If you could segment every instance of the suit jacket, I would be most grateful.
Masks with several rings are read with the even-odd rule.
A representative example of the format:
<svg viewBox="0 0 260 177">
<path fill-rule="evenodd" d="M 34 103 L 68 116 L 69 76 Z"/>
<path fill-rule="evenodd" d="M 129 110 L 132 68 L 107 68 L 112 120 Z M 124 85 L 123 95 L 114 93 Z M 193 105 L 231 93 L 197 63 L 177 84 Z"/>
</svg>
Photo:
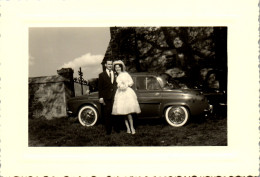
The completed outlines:
<svg viewBox="0 0 260 177">
<path fill-rule="evenodd" d="M 99 98 L 108 99 L 114 99 L 114 97 L 116 90 L 117 86 L 115 77 L 113 76 L 114 77 L 113 82 L 112 84 L 111 81 L 111 80 L 106 71 L 103 71 L 103 72 L 99 74 L 98 86 Z"/>
</svg>

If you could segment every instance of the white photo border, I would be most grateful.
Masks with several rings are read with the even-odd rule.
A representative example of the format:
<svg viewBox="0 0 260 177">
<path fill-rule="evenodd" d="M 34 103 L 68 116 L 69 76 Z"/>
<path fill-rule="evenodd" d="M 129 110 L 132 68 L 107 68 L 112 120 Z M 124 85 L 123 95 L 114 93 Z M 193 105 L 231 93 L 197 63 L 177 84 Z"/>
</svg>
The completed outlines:
<svg viewBox="0 0 260 177">
<path fill-rule="evenodd" d="M 66 1 L 2 1 L 0 22 L 1 28 L 0 48 L 1 68 L 0 72 L 1 80 L 1 137 L 1 176 L 8 176 L 112 176 L 179 176 L 242 175 L 258 176 L 259 160 L 259 133 L 258 129 L 259 123 L 259 113 L 258 102 L 259 98 L 258 87 L 259 74 L 258 67 L 258 12 L 257 1 L 250 1 L 242 0 L 234 3 L 230 0 L 221 0 L 217 2 L 209 2 L 205 0 L 194 1 L 190 0 L 181 1 L 133 1 L 129 2 L 116 0 L 108 1 L 80 1 L 76 2 Z M 30 27 L 109 27 L 111 26 L 227 26 L 228 30 L 228 146 L 222 147 L 122 147 L 28 147 L 28 32 Z"/>
</svg>

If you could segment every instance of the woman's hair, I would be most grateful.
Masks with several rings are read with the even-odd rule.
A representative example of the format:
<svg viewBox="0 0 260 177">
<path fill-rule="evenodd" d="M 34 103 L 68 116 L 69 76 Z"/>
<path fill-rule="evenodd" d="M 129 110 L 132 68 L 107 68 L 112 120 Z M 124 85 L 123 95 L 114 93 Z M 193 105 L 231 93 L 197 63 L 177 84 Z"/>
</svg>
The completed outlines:
<svg viewBox="0 0 260 177">
<path fill-rule="evenodd" d="M 115 69 L 115 65 L 116 67 L 118 65 L 121 69 L 122 73 L 123 71 L 123 65 L 118 63 L 114 65 L 114 71 L 116 71 Z"/>
<path fill-rule="evenodd" d="M 118 65 L 119 65 L 123 73 L 126 69 L 126 68 L 124 64 L 121 60 L 117 60 L 113 62 L 113 69 L 115 72 L 115 66 Z"/>
</svg>

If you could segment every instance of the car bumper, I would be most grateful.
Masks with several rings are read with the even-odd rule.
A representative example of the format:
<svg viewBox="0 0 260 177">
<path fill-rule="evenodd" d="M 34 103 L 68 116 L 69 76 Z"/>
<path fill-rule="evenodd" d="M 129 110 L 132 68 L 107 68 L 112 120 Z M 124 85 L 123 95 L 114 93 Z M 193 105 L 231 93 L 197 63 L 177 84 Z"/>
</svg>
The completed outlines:
<svg viewBox="0 0 260 177">
<path fill-rule="evenodd" d="M 213 112 L 213 105 L 209 105 L 205 110 L 204 108 L 204 116 L 208 116 L 212 114 Z"/>
<path fill-rule="evenodd" d="M 75 116 L 75 115 L 72 111 L 67 108 L 67 110 L 66 111 L 68 116 Z"/>
</svg>

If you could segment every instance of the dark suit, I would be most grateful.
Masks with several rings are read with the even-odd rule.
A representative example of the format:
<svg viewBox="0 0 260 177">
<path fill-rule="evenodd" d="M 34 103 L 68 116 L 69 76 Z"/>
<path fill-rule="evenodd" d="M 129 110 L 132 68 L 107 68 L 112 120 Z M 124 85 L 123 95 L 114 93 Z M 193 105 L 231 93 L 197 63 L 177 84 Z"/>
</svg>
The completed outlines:
<svg viewBox="0 0 260 177">
<path fill-rule="evenodd" d="M 111 134 L 112 128 L 112 122 L 115 123 L 112 119 L 112 114 L 111 116 L 113 103 L 114 101 L 114 97 L 116 90 L 117 87 L 116 82 L 114 77 L 113 82 L 114 83 L 111 83 L 111 79 L 105 69 L 105 71 L 99 74 L 98 86 L 99 98 L 103 98 L 105 103 L 104 108 L 104 112 L 105 124 L 106 132 L 107 134 Z"/>
</svg>

